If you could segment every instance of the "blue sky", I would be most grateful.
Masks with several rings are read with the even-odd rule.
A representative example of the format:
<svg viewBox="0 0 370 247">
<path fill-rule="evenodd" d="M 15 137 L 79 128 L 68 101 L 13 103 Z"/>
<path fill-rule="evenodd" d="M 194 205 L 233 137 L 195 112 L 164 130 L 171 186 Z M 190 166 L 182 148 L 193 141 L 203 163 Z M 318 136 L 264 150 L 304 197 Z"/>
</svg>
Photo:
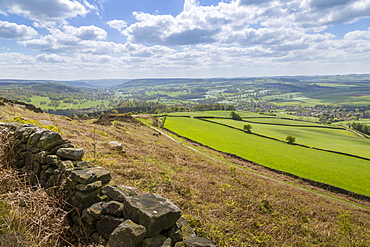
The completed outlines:
<svg viewBox="0 0 370 247">
<path fill-rule="evenodd" d="M 290 75 L 304 75 L 370 73 L 370 0 L 206 0 L 0 0 L 0 78 L 19 79 L 51 79 L 58 80 L 166 77 L 224 77 Z"/>
</svg>

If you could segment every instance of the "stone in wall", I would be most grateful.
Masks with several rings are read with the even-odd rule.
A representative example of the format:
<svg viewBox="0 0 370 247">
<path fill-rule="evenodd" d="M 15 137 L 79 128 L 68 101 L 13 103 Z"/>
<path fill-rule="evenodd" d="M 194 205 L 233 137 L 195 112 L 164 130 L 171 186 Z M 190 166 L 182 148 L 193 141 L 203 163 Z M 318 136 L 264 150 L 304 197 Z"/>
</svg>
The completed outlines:
<svg viewBox="0 0 370 247">
<path fill-rule="evenodd" d="M 146 233 L 146 228 L 143 226 L 135 223 L 130 220 L 126 220 L 117 227 L 112 233 L 109 238 L 109 240 L 106 246 L 109 247 L 131 247 L 140 246 L 141 242 L 144 240 Z"/>
<path fill-rule="evenodd" d="M 181 212 L 179 208 L 167 199 L 157 194 L 145 194 L 137 196 L 126 197 L 124 203 L 125 207 L 124 210 L 124 217 L 132 219 L 136 223 L 145 226 L 147 230 L 147 237 L 150 237 L 160 233 L 162 231 L 168 229 L 175 224 L 177 220 L 181 217 Z"/>
<path fill-rule="evenodd" d="M 81 160 L 84 154 L 84 150 L 83 149 L 69 148 L 59 148 L 56 154 L 62 158 L 64 159 L 71 160 Z"/>
</svg>

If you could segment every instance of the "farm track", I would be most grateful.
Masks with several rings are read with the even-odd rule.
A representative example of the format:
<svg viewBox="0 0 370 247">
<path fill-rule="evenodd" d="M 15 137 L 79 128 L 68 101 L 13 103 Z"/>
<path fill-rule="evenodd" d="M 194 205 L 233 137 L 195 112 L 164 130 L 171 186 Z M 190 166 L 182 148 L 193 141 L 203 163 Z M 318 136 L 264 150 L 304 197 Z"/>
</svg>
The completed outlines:
<svg viewBox="0 0 370 247">
<path fill-rule="evenodd" d="M 363 205 L 354 203 L 328 194 L 311 190 L 297 185 L 290 182 L 288 182 L 275 178 L 262 174 L 257 171 L 253 171 L 250 169 L 241 167 L 237 165 L 232 165 L 225 161 L 212 156 L 193 147 L 188 144 L 186 144 L 177 140 L 171 136 L 160 129 L 155 128 L 151 126 L 149 127 L 165 136 L 175 142 L 179 143 L 188 148 L 204 156 L 213 160 L 221 163 L 227 166 L 234 167 L 239 170 L 243 170 L 244 171 L 255 175 L 265 179 L 271 180 L 280 184 L 294 188 L 298 190 L 313 194 L 320 197 L 349 206 L 354 208 L 363 210 L 370 211 L 370 207 Z"/>
<path fill-rule="evenodd" d="M 359 137 L 368 139 L 368 137 L 361 133 L 357 131 L 349 129 L 346 129 L 354 133 L 359 136 Z"/>
</svg>

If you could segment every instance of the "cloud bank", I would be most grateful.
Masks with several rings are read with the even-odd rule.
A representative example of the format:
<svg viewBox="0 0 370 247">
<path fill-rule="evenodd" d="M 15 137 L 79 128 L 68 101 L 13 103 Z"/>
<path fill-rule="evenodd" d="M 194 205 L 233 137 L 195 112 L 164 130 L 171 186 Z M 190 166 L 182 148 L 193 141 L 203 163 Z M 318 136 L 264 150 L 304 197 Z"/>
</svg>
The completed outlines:
<svg viewBox="0 0 370 247">
<path fill-rule="evenodd" d="M 68 24 L 72 18 L 82 18 L 92 11 L 98 11 L 95 1 L 53 0 L 32 1 L 28 0 L 0 0 L 0 5 L 3 15 L 13 14 L 21 16 L 35 22 L 34 27 L 4 21 L 0 21 L 0 38 L 19 40 L 18 44 L 38 52 L 38 56 L 23 56 L 17 53 L 3 53 L 0 57 L 3 61 L 13 55 L 12 63 L 26 67 L 28 59 L 43 70 L 45 64 L 65 65 L 73 71 L 77 67 L 83 70 L 103 71 L 100 65 L 105 64 L 104 70 L 121 72 L 122 75 L 130 75 L 133 70 L 140 75 L 144 71 L 149 76 L 179 75 L 180 69 L 186 77 L 193 72 L 194 76 L 234 76 L 248 75 L 257 70 L 259 74 L 288 73 L 304 73 L 305 68 L 320 73 L 326 65 L 330 68 L 327 72 L 342 71 L 344 66 L 354 73 L 367 70 L 370 62 L 370 28 L 366 30 L 353 30 L 342 36 L 328 31 L 333 25 L 340 24 L 345 25 L 366 18 L 370 18 L 370 0 L 253 0 L 240 0 L 222 1 L 210 6 L 202 6 L 195 0 L 185 0 L 182 11 L 176 15 L 161 15 L 142 12 L 133 12 L 134 21 L 119 19 L 104 20 L 100 26 L 95 25 L 75 26 Z M 34 28 L 46 28 L 47 34 L 40 35 Z M 114 35 L 120 35 L 120 41 L 109 39 Z M 100 1 L 98 5 L 104 5 L 104 1 Z"/>
</svg>

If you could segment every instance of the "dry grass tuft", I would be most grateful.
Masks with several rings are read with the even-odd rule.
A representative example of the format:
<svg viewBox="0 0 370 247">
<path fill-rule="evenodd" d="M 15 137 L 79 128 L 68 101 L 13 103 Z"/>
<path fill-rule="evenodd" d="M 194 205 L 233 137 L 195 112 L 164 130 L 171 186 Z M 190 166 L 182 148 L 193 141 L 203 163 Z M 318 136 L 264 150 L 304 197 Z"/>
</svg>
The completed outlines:
<svg viewBox="0 0 370 247">
<path fill-rule="evenodd" d="M 0 163 L 2 168 L 10 168 L 13 161 L 13 153 L 12 151 L 14 147 L 12 146 L 15 145 L 11 143 L 9 139 L 9 132 L 4 131 L 3 133 L 0 129 Z"/>
<path fill-rule="evenodd" d="M 88 246 L 88 240 L 83 233 L 81 229 L 75 229 L 70 227 L 67 212 L 61 208 L 64 208 L 59 199 L 49 197 L 43 189 L 39 187 L 30 187 L 25 178 L 19 177 L 16 171 L 9 169 L 2 169 L 0 172 L 0 246 Z"/>
<path fill-rule="evenodd" d="M 63 241 L 63 234 L 68 228 L 68 224 L 66 224 L 66 216 L 67 212 L 58 207 L 56 202 L 47 196 L 47 195 L 41 188 L 33 189 L 18 177 L 15 171 L 2 169 L 0 173 L 0 184 L 1 193 L 0 198 L 3 208 L 3 213 L 0 222 L 0 230 L 2 234 L 2 243 L 12 243 L 21 246 L 59 246 Z"/>
</svg>

